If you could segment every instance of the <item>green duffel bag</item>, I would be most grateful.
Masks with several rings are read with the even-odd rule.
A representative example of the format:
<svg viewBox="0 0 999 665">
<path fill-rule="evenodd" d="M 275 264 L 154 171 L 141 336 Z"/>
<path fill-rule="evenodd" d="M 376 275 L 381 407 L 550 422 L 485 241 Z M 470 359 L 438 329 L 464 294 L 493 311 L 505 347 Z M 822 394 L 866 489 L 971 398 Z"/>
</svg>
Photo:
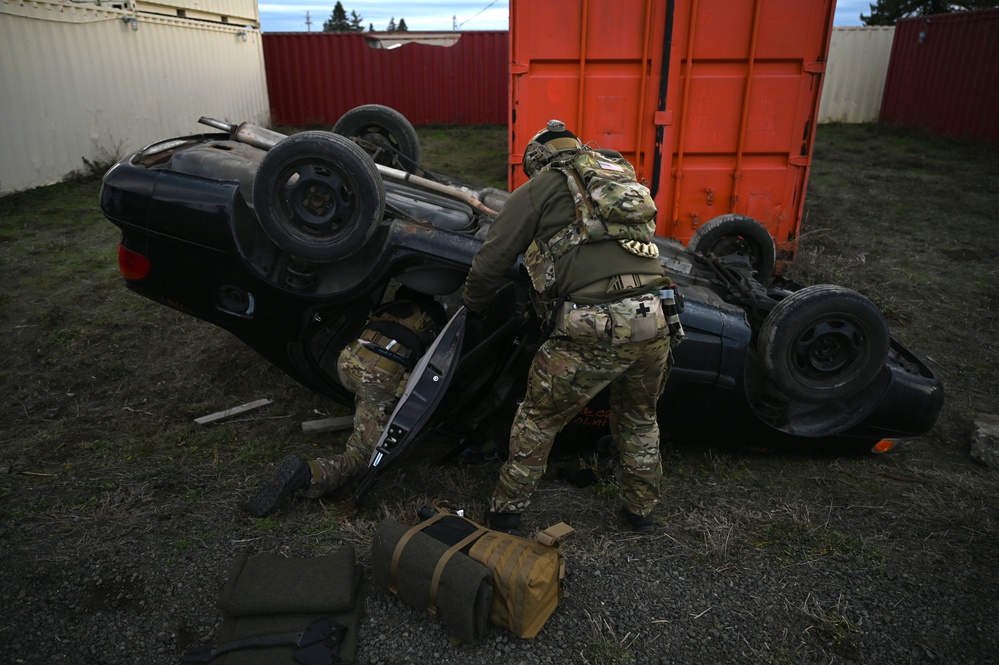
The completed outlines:
<svg viewBox="0 0 999 665">
<path fill-rule="evenodd" d="M 460 551 L 465 543 L 450 546 L 420 532 L 419 528 L 410 527 L 391 519 L 385 519 L 379 525 L 373 538 L 371 560 L 374 583 L 387 589 L 411 606 L 434 613 L 454 637 L 463 642 L 475 644 L 485 636 L 493 600 L 493 576 L 489 570 Z"/>
<path fill-rule="evenodd" d="M 539 532 L 535 540 L 487 529 L 468 519 L 446 510 L 425 508 L 420 511 L 420 516 L 429 518 L 413 528 L 464 552 L 472 559 L 487 567 L 492 575 L 493 598 L 490 613 L 490 622 L 505 628 L 520 637 L 529 639 L 536 636 L 557 607 L 564 592 L 565 561 L 558 547 L 560 539 L 572 533 L 573 529 L 564 523 L 559 523 Z"/>
</svg>

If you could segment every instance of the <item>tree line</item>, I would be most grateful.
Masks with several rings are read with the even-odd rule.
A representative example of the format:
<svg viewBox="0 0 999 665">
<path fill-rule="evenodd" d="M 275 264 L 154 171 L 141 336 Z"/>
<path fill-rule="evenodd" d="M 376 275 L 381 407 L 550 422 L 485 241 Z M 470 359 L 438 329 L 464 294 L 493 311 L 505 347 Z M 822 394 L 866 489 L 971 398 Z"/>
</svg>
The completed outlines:
<svg viewBox="0 0 999 665">
<path fill-rule="evenodd" d="M 922 16 L 991 8 L 999 6 L 995 0 L 966 0 L 959 2 L 948 2 L 944 0 L 878 0 L 877 4 L 869 4 L 871 14 L 865 15 L 860 13 L 860 19 L 865 26 L 894 25 L 898 20 L 915 16 Z"/>
<path fill-rule="evenodd" d="M 349 18 L 343 4 L 338 0 L 335 5 L 329 19 L 323 23 L 323 32 L 364 32 L 363 19 L 355 10 L 351 10 Z M 389 32 L 405 32 L 409 29 L 403 17 L 397 24 L 393 16 L 385 29 Z M 367 30 L 371 32 L 375 31 L 374 25 L 370 22 Z"/>
</svg>

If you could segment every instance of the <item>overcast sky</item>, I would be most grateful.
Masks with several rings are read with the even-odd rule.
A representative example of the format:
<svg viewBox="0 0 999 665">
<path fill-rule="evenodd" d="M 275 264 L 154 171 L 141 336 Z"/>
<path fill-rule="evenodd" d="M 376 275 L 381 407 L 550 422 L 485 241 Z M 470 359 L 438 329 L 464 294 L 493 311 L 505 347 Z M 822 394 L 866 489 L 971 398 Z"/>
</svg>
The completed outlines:
<svg viewBox="0 0 999 665">
<path fill-rule="evenodd" d="M 341 0 L 349 18 L 352 10 L 361 16 L 365 28 L 372 24 L 375 30 L 385 30 L 391 19 L 404 19 L 410 30 L 426 31 L 469 30 L 508 30 L 509 0 L 372 0 Z M 307 31 L 306 18 L 307 12 L 312 23 L 311 31 L 321 32 L 323 22 L 329 18 L 337 0 L 305 2 L 289 0 L 259 1 L 261 28 L 263 32 L 280 32 Z M 869 5 L 877 0 L 838 0 L 833 25 L 842 26 L 860 26 L 859 13 L 870 13 Z"/>
</svg>

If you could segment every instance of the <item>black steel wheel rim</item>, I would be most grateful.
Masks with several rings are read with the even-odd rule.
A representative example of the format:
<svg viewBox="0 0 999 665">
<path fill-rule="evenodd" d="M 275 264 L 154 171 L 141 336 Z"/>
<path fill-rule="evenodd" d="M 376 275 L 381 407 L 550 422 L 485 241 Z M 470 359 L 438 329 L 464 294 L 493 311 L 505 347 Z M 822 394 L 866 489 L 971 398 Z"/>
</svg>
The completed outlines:
<svg viewBox="0 0 999 665">
<path fill-rule="evenodd" d="M 864 331 L 857 323 L 846 317 L 830 317 L 818 321 L 802 329 L 796 337 L 789 349 L 790 365 L 801 383 L 815 387 L 823 387 L 832 380 L 836 383 L 847 381 L 863 369 L 869 354 L 866 349 Z"/>
<path fill-rule="evenodd" d="M 330 165 L 308 160 L 303 160 L 288 165 L 277 180 L 279 206 L 282 214 L 293 229 L 305 235 L 316 238 L 332 237 L 355 219 L 358 213 L 354 191 L 351 181 L 338 170 Z"/>
</svg>

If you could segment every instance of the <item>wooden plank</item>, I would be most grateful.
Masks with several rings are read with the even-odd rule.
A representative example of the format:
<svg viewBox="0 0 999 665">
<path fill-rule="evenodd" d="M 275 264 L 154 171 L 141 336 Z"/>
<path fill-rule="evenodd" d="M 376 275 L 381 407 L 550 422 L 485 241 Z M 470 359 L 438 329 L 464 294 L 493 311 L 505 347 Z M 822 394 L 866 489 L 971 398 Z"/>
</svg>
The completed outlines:
<svg viewBox="0 0 999 665">
<path fill-rule="evenodd" d="M 241 414 L 254 409 L 271 404 L 273 400 L 267 399 L 261 399 L 246 404 L 194 419 L 196 423 L 203 425 L 236 415 Z"/>
<path fill-rule="evenodd" d="M 353 428 L 354 415 L 350 415 L 303 422 L 302 427 L 303 432 L 308 433 L 317 433 L 344 430 Z"/>
</svg>

